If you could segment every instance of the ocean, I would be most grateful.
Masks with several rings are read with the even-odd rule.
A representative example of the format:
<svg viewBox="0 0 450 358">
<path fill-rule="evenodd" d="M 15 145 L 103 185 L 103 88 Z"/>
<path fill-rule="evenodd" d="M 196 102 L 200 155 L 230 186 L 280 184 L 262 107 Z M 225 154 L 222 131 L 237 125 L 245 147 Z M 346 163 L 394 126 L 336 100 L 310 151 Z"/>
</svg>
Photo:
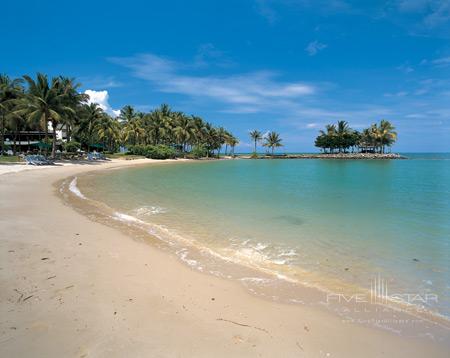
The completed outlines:
<svg viewBox="0 0 450 358">
<path fill-rule="evenodd" d="M 224 277 L 237 279 L 256 290 L 257 286 L 269 288 L 273 298 L 285 297 L 289 302 L 303 302 L 303 297 L 294 290 L 280 288 L 283 281 L 290 287 L 296 284 L 316 288 L 322 292 L 347 293 L 360 289 L 373 293 L 374 282 L 382 283 L 382 289 L 376 288 L 375 292 L 401 302 L 413 305 L 439 316 L 450 318 L 450 154 L 405 154 L 410 160 L 232 160 L 185 162 L 153 165 L 106 171 L 78 179 L 79 188 L 85 197 L 104 203 L 114 210 L 113 220 L 143 227 L 151 234 L 166 242 L 183 261 L 194 268 Z"/>
</svg>

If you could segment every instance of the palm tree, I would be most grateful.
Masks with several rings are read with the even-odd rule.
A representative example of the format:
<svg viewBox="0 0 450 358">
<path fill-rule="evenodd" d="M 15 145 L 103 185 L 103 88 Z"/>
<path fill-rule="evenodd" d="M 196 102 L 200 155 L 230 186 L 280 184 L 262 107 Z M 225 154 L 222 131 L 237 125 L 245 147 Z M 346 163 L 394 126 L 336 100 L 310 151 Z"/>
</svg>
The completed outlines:
<svg viewBox="0 0 450 358">
<path fill-rule="evenodd" d="M 338 145 L 339 153 L 341 153 L 343 149 L 345 153 L 345 151 L 347 147 L 347 143 L 346 138 L 351 132 L 351 130 L 347 122 L 345 121 L 338 121 L 337 123 L 336 130 L 336 134 L 338 141 Z"/>
<path fill-rule="evenodd" d="M 3 155 L 4 149 L 4 139 L 6 124 L 6 122 L 12 111 L 16 101 L 23 93 L 23 89 L 21 85 L 24 81 L 21 79 L 12 79 L 4 74 L 0 74 L 0 129 L 1 139 L 0 152 L 0 156 Z"/>
<path fill-rule="evenodd" d="M 66 111 L 65 115 L 62 119 L 62 123 L 65 127 L 67 140 L 70 141 L 71 139 L 71 132 L 72 126 L 74 126 L 77 120 L 76 116 L 85 103 L 89 100 L 89 95 L 77 92 L 81 85 L 76 82 L 75 78 L 71 78 L 62 76 L 59 76 L 58 81 L 59 86 L 61 91 L 64 95 L 63 100 L 67 106 L 73 109 L 73 111 Z"/>
<path fill-rule="evenodd" d="M 108 146 L 108 150 L 112 151 L 115 144 L 119 141 L 120 137 L 120 125 L 118 121 L 112 118 L 105 113 L 97 124 L 97 135 L 100 141 L 102 141 L 106 148 Z"/>
<path fill-rule="evenodd" d="M 186 150 L 186 146 L 193 136 L 193 132 L 194 126 L 192 120 L 187 116 L 180 112 L 177 112 L 175 115 L 176 125 L 174 129 L 174 135 L 180 145 L 183 152 L 187 151 Z"/>
<path fill-rule="evenodd" d="M 126 122 L 123 128 L 125 141 L 127 141 L 131 138 L 134 145 L 139 144 L 139 140 L 143 138 L 145 134 L 145 132 L 142 126 L 142 118 L 137 116 L 136 116 L 127 122 Z"/>
<path fill-rule="evenodd" d="M 39 124 L 44 127 L 46 141 L 48 138 L 48 124 L 51 123 L 53 135 L 52 148 L 52 157 L 55 158 L 57 140 L 56 133 L 57 126 L 61 123 L 65 115 L 75 112 L 68 100 L 68 92 L 61 82 L 60 78 L 53 78 L 49 84 L 47 75 L 38 73 L 35 81 L 29 76 L 25 75 L 24 78 L 28 85 L 28 90 L 18 106 L 18 114 L 26 114 L 31 121 Z"/>
<path fill-rule="evenodd" d="M 284 146 L 281 144 L 282 140 L 278 133 L 271 131 L 273 132 L 269 132 L 265 138 L 266 142 L 265 141 L 264 146 L 271 148 L 271 154 L 273 157 L 274 152 L 274 148 Z"/>
<path fill-rule="evenodd" d="M 261 132 L 257 130 L 254 130 L 250 132 L 250 136 L 251 138 L 254 142 L 254 152 L 256 155 L 257 149 L 257 142 L 261 141 L 263 138 L 263 136 Z"/>
<path fill-rule="evenodd" d="M 223 127 L 219 127 L 216 131 L 216 135 L 215 142 L 217 151 L 217 156 L 219 159 L 220 155 L 220 152 L 222 147 L 225 142 L 226 137 L 227 133 L 225 129 Z"/>
<path fill-rule="evenodd" d="M 395 130 L 395 128 L 389 121 L 385 120 L 381 120 L 380 124 L 378 128 L 378 134 L 382 153 L 385 153 L 385 146 L 389 146 L 389 147 L 395 142 L 397 138 L 397 134 Z"/>
<path fill-rule="evenodd" d="M 87 148 L 89 153 L 90 147 L 94 144 L 93 139 L 98 129 L 98 125 L 105 115 L 105 114 L 101 107 L 96 103 L 92 103 L 85 106 L 78 129 L 79 134 L 87 136 Z"/>
<path fill-rule="evenodd" d="M 119 120 L 126 123 L 134 119 L 136 115 L 136 112 L 132 106 L 128 105 L 126 105 L 121 109 L 119 117 Z"/>
<path fill-rule="evenodd" d="M 231 135 L 231 136 L 228 141 L 229 145 L 231 146 L 231 150 L 230 155 L 234 157 L 234 150 L 236 145 L 239 144 L 239 140 L 235 137 Z"/>
</svg>

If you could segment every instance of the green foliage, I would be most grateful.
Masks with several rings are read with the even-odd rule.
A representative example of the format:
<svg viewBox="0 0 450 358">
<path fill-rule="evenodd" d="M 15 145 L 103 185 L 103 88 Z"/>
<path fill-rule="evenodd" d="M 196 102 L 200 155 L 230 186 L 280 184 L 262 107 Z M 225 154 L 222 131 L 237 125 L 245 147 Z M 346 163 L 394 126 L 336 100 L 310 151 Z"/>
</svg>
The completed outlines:
<svg viewBox="0 0 450 358">
<path fill-rule="evenodd" d="M 81 145 L 79 142 L 73 141 L 69 141 L 64 144 L 64 150 L 69 153 L 74 153 L 78 151 L 81 147 Z"/>
<path fill-rule="evenodd" d="M 105 151 L 114 152 L 123 146 L 145 146 L 145 148 L 135 147 L 136 151 L 155 158 L 174 157 L 176 152 L 189 153 L 192 148 L 202 146 L 202 151 L 196 150 L 192 156 L 204 156 L 206 151 L 206 156 L 219 155 L 221 150 L 225 145 L 225 153 L 234 155 L 234 148 L 240 141 L 222 127 L 215 127 L 198 116 L 188 115 L 180 111 L 174 111 L 166 104 L 146 113 L 137 111 L 130 105 L 125 106 L 118 117 L 114 118 L 104 111 L 98 104 L 88 103 L 89 96 L 78 91 L 79 86 L 74 79 L 61 76 L 52 77 L 39 73 L 35 77 L 25 76 L 21 79 L 12 79 L 5 75 L 0 74 L 0 154 L 6 147 L 4 139 L 6 133 L 26 131 L 40 131 L 47 140 L 51 140 L 51 147 L 42 148 L 47 152 L 51 148 L 53 157 L 59 144 L 55 132 L 62 130 L 66 133 L 67 140 L 80 143 L 81 148 L 89 151 L 101 145 Z M 52 131 L 52 138 L 48 133 Z"/>
<path fill-rule="evenodd" d="M 274 152 L 274 149 L 279 147 L 283 146 L 282 141 L 282 140 L 279 134 L 273 131 L 271 132 L 269 132 L 265 138 L 265 142 L 263 145 L 269 148 L 271 148 L 271 153 L 273 156 Z"/>
<path fill-rule="evenodd" d="M 327 125 L 325 131 L 321 130 L 319 135 L 315 141 L 315 146 L 327 152 L 327 150 L 331 153 L 336 151 L 341 152 L 345 152 L 351 148 L 358 147 L 361 152 L 379 152 L 381 153 L 385 151 L 385 146 L 392 146 L 395 142 L 397 138 L 397 133 L 394 131 L 395 127 L 389 122 L 385 120 L 382 120 L 379 125 L 375 124 L 371 125 L 371 127 L 364 129 L 361 133 L 355 130 L 351 129 L 345 121 L 340 121 L 335 125 Z"/>
<path fill-rule="evenodd" d="M 169 146 L 160 144 L 158 145 L 137 145 L 129 147 L 127 154 L 130 155 L 135 155 L 144 156 L 148 158 L 155 159 L 172 159 L 176 158 L 177 154 L 176 150 Z"/>
<path fill-rule="evenodd" d="M 9 156 L 4 156 L 0 155 L 0 163 L 11 163 L 20 162 L 23 160 L 18 156 L 13 156 L 15 155 Z"/>
<path fill-rule="evenodd" d="M 196 145 L 198 146 L 194 146 L 190 153 L 191 157 L 195 159 L 203 158 L 208 156 L 208 150 L 202 145 Z"/>
</svg>

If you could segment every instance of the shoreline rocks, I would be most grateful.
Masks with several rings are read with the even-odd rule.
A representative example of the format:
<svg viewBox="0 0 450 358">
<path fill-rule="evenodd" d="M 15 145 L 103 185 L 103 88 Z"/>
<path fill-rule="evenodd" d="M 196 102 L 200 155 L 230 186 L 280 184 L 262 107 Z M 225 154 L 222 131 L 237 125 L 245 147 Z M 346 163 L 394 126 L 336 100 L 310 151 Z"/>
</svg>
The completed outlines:
<svg viewBox="0 0 450 358">
<path fill-rule="evenodd" d="M 320 153 L 316 154 L 296 154 L 274 155 L 275 156 L 267 155 L 262 155 L 255 158 L 250 157 L 252 156 L 242 156 L 241 159 L 338 159 L 371 160 L 403 159 L 408 159 L 408 158 L 397 153 L 386 153 L 382 154 L 378 153 L 337 153 L 329 154 Z"/>
</svg>

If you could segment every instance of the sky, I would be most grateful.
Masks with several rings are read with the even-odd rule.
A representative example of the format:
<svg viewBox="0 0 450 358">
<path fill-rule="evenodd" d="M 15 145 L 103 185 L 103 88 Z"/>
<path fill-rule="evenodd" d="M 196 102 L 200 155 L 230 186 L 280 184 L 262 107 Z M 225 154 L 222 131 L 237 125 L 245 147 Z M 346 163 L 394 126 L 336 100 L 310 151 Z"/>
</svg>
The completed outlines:
<svg viewBox="0 0 450 358">
<path fill-rule="evenodd" d="M 0 48 L 0 72 L 15 77 L 39 72 L 76 77 L 86 92 L 110 114 L 114 115 L 125 105 L 131 105 L 141 111 L 149 111 L 166 102 L 174 109 L 197 115 L 214 124 L 223 126 L 235 134 L 241 141 L 237 151 L 251 151 L 250 130 L 278 131 L 283 140 L 283 152 L 316 151 L 314 140 L 319 130 L 329 123 L 345 119 L 354 129 L 361 129 L 385 118 L 396 126 L 399 139 L 393 150 L 403 152 L 450 152 L 450 0 L 392 0 L 388 1 L 312 0 L 242 0 L 212 1 L 208 0 L 122 1 L 52 1 L 16 0 L 2 3 L 2 44 Z"/>
</svg>

